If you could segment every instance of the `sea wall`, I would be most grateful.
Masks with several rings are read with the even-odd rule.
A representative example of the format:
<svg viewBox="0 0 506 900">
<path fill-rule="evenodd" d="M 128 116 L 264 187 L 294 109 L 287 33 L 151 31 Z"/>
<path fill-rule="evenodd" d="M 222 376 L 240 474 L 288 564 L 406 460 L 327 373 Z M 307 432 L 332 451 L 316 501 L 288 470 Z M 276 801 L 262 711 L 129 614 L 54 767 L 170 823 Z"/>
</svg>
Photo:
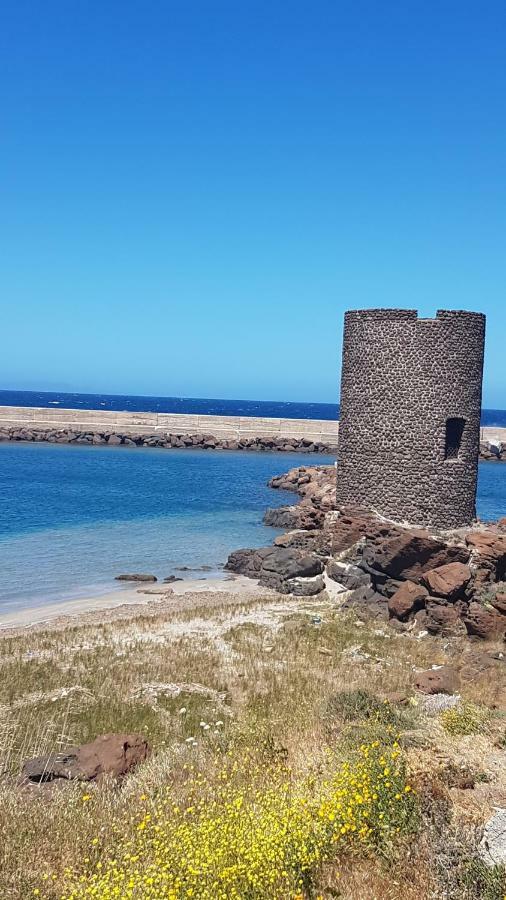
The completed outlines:
<svg viewBox="0 0 506 900">
<path fill-rule="evenodd" d="M 58 408 L 0 407 L 0 441 L 43 441 L 56 443 L 103 444 L 118 444 L 175 448 L 192 447 L 234 449 L 268 450 L 337 453 L 338 422 L 325 420 L 289 419 L 157 413 L 138 413 L 92 410 L 77 410 Z M 485 459 L 506 461 L 506 428 L 485 427 L 481 429 L 480 456 Z"/>
<path fill-rule="evenodd" d="M 0 440 L 119 444 L 167 447 L 195 447 L 233 449 L 303 450 L 309 452 L 336 452 L 338 425 L 335 421 L 319 420 L 156 413 L 139 413 L 93 410 L 75 410 L 59 408 L 0 407 Z"/>
</svg>

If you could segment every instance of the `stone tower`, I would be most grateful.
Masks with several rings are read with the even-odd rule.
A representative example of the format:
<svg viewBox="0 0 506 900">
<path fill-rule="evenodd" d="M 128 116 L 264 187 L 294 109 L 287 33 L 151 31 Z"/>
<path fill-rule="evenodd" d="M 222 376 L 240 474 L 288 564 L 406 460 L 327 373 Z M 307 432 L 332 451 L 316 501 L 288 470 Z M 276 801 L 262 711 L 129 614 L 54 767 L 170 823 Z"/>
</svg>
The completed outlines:
<svg viewBox="0 0 506 900">
<path fill-rule="evenodd" d="M 446 529 L 470 524 L 475 517 L 485 325 L 485 315 L 473 312 L 440 310 L 434 319 L 418 318 L 417 310 L 372 309 L 351 311 L 345 313 L 337 478 L 337 506 L 358 506 L 370 509 L 391 520 Z"/>
</svg>

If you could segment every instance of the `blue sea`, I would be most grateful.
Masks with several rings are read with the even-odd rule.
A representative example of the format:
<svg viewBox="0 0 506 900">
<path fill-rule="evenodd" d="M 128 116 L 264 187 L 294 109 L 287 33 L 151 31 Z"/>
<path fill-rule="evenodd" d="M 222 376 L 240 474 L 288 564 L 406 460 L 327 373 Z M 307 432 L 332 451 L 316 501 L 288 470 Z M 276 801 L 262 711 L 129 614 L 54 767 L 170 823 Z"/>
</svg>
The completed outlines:
<svg viewBox="0 0 506 900">
<path fill-rule="evenodd" d="M 268 479 L 296 465 L 334 462 L 331 457 L 317 455 L 185 450 L 164 450 L 118 447 L 4 443 L 0 445 L 0 613 L 49 602 L 103 593 L 120 587 L 113 577 L 124 572 L 148 572 L 161 579 L 172 574 L 195 578 L 222 574 L 224 561 L 234 548 L 268 545 L 278 532 L 261 524 L 266 507 L 294 503 L 294 495 L 267 488 Z M 179 572 L 180 567 L 188 567 L 193 571 Z"/>
<path fill-rule="evenodd" d="M 295 465 L 333 463 L 333 457 L 318 455 L 164 450 L 118 447 L 0 443 L 0 613 L 51 602 L 103 593 L 119 587 L 113 576 L 128 571 L 151 572 L 161 579 L 172 574 L 195 578 L 220 574 L 229 552 L 242 546 L 261 546 L 270 543 L 277 532 L 261 524 L 265 508 L 294 502 L 294 495 L 268 489 L 267 480 Z M 0 405 L 49 406 L 54 403 L 69 408 L 100 408 L 317 418 L 337 418 L 336 405 L 124 397 L 97 395 L 4 392 L 0 393 Z M 506 463 L 480 463 L 477 513 L 487 521 L 506 515 Z M 506 424 L 505 411 L 486 411 L 488 424 Z"/>
<path fill-rule="evenodd" d="M 260 417 L 336 420 L 339 416 L 339 405 L 335 403 L 318 403 L 277 401 L 227 400 L 194 398 L 97 394 L 52 392 L 7 391 L 0 389 L 0 406 L 21 406 L 50 408 L 54 406 L 70 409 L 101 409 L 115 411 L 227 415 Z M 482 410 L 482 422 L 484 426 L 506 427 L 506 410 L 489 410 Z"/>
</svg>

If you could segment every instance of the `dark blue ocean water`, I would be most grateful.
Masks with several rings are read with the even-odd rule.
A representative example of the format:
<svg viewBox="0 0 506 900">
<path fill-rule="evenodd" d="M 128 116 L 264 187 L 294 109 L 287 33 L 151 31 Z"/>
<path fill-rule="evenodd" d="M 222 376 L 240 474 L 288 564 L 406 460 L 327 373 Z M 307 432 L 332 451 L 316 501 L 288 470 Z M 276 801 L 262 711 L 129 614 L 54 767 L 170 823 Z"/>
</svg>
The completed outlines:
<svg viewBox="0 0 506 900">
<path fill-rule="evenodd" d="M 106 592 L 118 586 L 113 576 L 128 571 L 152 572 L 162 579 L 181 566 L 210 566 L 212 575 L 219 572 L 230 551 L 242 546 L 260 546 L 270 543 L 277 532 L 261 524 L 265 507 L 294 502 L 294 495 L 268 489 L 267 480 L 293 466 L 333 462 L 332 457 L 315 455 L 176 450 L 41 444 L 4 444 L 0 445 L 0 613 L 48 602 Z M 481 463 L 479 477 L 478 511 L 482 518 L 493 519 L 506 514 L 506 463 Z"/>
<path fill-rule="evenodd" d="M 339 413 L 339 404 L 272 401 L 231 400 L 121 395 L 111 395 L 53 392 L 0 391 L 0 405 L 5 405 L 49 408 L 55 406 L 72 409 L 103 409 L 117 411 L 158 412 L 196 414 L 231 415 L 332 420 L 337 420 Z M 482 410 L 482 425 L 506 427 L 506 410 Z"/>
</svg>

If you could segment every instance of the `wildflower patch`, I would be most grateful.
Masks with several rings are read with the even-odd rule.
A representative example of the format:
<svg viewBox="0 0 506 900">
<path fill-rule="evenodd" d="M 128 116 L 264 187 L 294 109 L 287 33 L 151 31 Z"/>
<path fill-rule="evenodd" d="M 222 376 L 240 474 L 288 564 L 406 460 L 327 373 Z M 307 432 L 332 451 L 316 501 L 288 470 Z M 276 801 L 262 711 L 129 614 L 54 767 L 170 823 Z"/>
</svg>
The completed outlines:
<svg viewBox="0 0 506 900">
<path fill-rule="evenodd" d="M 382 848 L 401 834 L 413 829 L 416 821 L 416 799 L 406 779 L 405 766 L 397 743 L 386 749 L 378 741 L 362 746 L 351 761 L 340 762 L 330 754 L 322 771 L 298 778 L 281 762 L 267 768 L 249 755 L 239 761 L 232 755 L 221 761 L 205 776 L 189 768 L 181 799 L 176 802 L 170 785 L 154 799 L 141 798 L 139 812 L 129 825 L 117 822 L 117 854 L 102 858 L 98 839 L 81 871 L 69 871 L 61 900 L 84 900 L 88 898 L 131 900 L 181 900 L 186 897 L 201 900 L 278 900 L 306 896 L 321 865 L 336 858 L 340 850 Z"/>
</svg>

